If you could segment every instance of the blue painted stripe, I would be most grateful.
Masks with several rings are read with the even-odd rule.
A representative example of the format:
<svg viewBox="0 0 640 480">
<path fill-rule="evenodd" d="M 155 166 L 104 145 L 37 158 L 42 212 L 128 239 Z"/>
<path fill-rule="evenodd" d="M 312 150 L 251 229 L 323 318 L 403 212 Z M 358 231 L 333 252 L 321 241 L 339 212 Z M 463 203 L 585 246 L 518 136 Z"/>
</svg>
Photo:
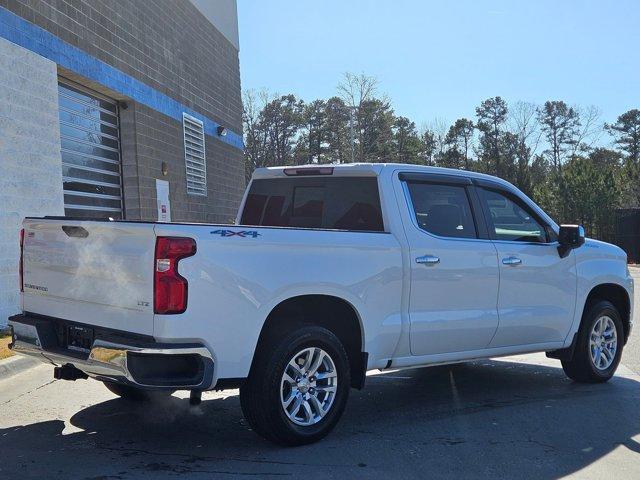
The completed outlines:
<svg viewBox="0 0 640 480">
<path fill-rule="evenodd" d="M 134 78 L 77 48 L 69 44 L 42 28 L 27 21 L 4 8 L 0 6 L 0 36 L 16 44 L 34 52 L 50 60 L 63 67 L 149 107 L 182 123 L 182 116 L 184 112 L 203 121 L 205 133 L 239 149 L 243 149 L 243 140 L 240 134 L 227 129 L 227 135 L 223 137 L 217 136 L 217 128 L 219 124 Z"/>
</svg>

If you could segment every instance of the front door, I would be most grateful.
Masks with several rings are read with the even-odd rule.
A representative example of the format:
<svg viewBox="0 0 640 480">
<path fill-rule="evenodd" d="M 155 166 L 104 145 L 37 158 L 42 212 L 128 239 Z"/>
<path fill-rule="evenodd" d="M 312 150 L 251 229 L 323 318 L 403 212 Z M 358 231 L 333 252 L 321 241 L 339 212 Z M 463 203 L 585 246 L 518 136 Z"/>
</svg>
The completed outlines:
<svg viewBox="0 0 640 480">
<path fill-rule="evenodd" d="M 474 209 L 479 210 L 478 202 L 472 200 L 471 182 L 465 177 L 429 175 L 425 176 L 412 175 L 402 182 L 410 213 L 410 223 L 406 228 L 410 249 L 410 275 L 411 281 L 409 306 L 411 351 L 413 355 L 427 355 L 482 350 L 489 344 L 498 327 L 497 301 L 499 274 L 496 250 L 491 241 L 480 239 L 474 215 Z"/>
<path fill-rule="evenodd" d="M 498 189 L 478 188 L 478 193 L 485 211 L 490 235 L 498 252 L 500 275 L 498 306 L 500 325 L 490 345 L 494 347 L 543 344 L 564 341 L 573 320 L 577 288 L 575 266 L 575 257 L 572 252 L 564 258 L 560 258 L 551 230 L 522 199 L 513 193 Z"/>
</svg>

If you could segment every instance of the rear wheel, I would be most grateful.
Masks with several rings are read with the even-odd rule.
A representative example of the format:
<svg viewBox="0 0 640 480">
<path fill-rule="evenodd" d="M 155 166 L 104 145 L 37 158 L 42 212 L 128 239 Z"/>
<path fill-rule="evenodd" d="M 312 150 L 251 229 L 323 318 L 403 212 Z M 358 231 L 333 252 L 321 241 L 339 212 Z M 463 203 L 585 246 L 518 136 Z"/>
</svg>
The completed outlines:
<svg viewBox="0 0 640 480">
<path fill-rule="evenodd" d="M 324 437 L 334 428 L 345 408 L 350 386 L 349 362 L 344 347 L 336 336 L 328 330 L 320 327 L 309 326 L 300 328 L 283 338 L 271 337 L 266 340 L 256 355 L 249 377 L 240 390 L 241 406 L 246 419 L 255 432 L 267 439 L 279 444 L 292 446 L 312 443 Z"/>
<path fill-rule="evenodd" d="M 116 395 L 128 401 L 137 402 L 151 401 L 168 397 L 173 393 L 171 390 L 165 391 L 152 391 L 113 382 L 103 381 L 104 384 L 107 389 Z"/>
<path fill-rule="evenodd" d="M 578 336 L 573 358 L 562 362 L 563 369 L 568 376 L 575 381 L 587 383 L 596 383 L 608 381 L 614 374 L 621 359 L 624 340 L 622 323 L 619 313 L 612 303 L 603 300 L 594 302 L 587 306 Z"/>
</svg>

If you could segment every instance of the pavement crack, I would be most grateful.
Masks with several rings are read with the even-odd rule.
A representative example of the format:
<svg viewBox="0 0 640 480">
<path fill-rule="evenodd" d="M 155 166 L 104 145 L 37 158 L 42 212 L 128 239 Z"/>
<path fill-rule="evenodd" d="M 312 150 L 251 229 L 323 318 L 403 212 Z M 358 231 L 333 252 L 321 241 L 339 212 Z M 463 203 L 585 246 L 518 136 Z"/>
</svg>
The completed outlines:
<svg viewBox="0 0 640 480">
<path fill-rule="evenodd" d="M 29 395 L 57 381 L 57 379 L 53 379 L 35 388 L 21 394 L 15 397 L 0 404 L 0 407 L 8 404 L 20 399 L 25 396 Z"/>
<path fill-rule="evenodd" d="M 220 457 L 205 455 L 198 455 L 176 452 L 157 452 L 149 450 L 134 448 L 119 448 L 103 446 L 97 447 L 109 451 L 123 453 L 135 453 L 145 455 L 163 456 L 170 457 L 183 457 L 191 460 L 204 461 L 229 461 L 245 463 L 264 464 L 291 466 L 320 467 L 345 467 L 350 468 L 358 465 L 344 464 L 330 464 L 326 463 L 318 464 L 294 462 L 289 462 L 273 460 L 253 459 L 249 459 L 234 457 Z"/>
<path fill-rule="evenodd" d="M 555 445 L 553 445 L 528 437 L 529 438 L 525 441 L 521 441 L 525 443 L 530 443 L 542 447 L 547 453 L 551 452 L 555 452 L 559 450 L 558 449 Z"/>
<path fill-rule="evenodd" d="M 218 474 L 240 476 L 291 476 L 291 473 L 264 472 L 235 472 L 229 471 L 207 470 L 189 470 L 183 473 L 201 473 Z"/>
<path fill-rule="evenodd" d="M 153 472 L 160 472 L 158 471 L 170 472 L 180 474 L 188 474 L 199 473 L 224 475 L 243 476 L 257 476 L 261 477 L 270 476 L 288 476 L 292 475 L 291 473 L 275 472 L 241 472 L 226 470 L 215 470 L 171 465 L 164 463 L 149 463 L 136 468 L 138 469 Z"/>
</svg>

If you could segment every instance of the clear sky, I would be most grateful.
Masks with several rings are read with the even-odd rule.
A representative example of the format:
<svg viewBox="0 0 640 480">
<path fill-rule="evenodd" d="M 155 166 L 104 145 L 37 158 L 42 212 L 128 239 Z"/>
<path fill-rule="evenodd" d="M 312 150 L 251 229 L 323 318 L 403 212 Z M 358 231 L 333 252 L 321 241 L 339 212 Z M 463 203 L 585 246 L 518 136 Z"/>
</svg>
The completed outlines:
<svg viewBox="0 0 640 480">
<path fill-rule="evenodd" d="M 238 0 L 242 88 L 266 89 L 280 93 L 293 93 L 305 100 L 332 97 L 343 72 L 364 73 L 379 78 L 381 91 L 391 98 L 396 114 L 408 116 L 420 126 L 437 118 L 451 121 L 463 116 L 474 118 L 474 109 L 484 98 L 499 95 L 509 101 L 523 100 L 537 103 L 559 98 L 570 104 L 599 106 L 605 121 L 613 122 L 618 115 L 631 108 L 640 108 L 640 0 L 538 0 L 516 1 L 480 0 L 430 1 L 408 0 L 367 1 L 362 0 Z"/>
</svg>

